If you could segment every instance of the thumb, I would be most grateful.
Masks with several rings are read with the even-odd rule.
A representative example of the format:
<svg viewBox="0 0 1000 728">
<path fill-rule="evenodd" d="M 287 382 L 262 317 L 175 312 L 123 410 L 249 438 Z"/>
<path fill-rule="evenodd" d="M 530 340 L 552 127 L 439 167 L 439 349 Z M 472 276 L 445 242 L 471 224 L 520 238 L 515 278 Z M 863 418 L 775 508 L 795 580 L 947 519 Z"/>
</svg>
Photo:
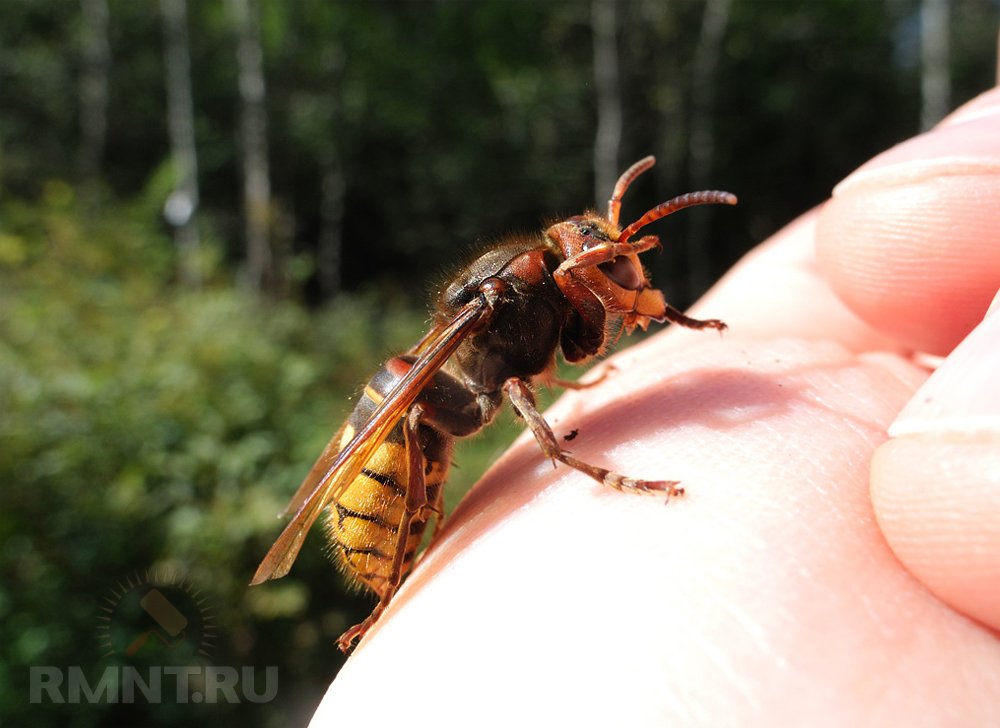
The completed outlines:
<svg viewBox="0 0 1000 728">
<path fill-rule="evenodd" d="M 877 518 L 887 540 L 901 562 L 933 592 L 952 607 L 996 629 L 1000 629 L 1000 297 L 998 293 L 985 319 L 965 338 L 910 400 L 888 431 L 893 438 L 876 449 L 871 469 L 871 492 Z"/>
</svg>

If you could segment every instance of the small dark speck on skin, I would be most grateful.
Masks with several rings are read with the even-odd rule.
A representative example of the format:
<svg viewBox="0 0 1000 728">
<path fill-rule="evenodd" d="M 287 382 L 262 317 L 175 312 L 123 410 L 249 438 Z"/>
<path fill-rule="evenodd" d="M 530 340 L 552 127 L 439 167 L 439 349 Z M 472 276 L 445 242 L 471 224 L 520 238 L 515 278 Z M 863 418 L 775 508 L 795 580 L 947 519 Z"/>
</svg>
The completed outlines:
<svg viewBox="0 0 1000 728">
<path fill-rule="evenodd" d="M 571 441 L 576 438 L 579 433 L 579 429 L 573 429 L 571 432 L 564 436 L 564 440 Z"/>
</svg>

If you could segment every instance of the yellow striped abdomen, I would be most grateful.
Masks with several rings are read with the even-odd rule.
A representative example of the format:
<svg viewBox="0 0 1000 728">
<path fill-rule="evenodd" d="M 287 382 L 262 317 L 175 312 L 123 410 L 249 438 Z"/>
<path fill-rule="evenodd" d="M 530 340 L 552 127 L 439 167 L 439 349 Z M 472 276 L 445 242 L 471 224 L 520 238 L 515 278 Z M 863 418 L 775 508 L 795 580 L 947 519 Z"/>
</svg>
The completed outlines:
<svg viewBox="0 0 1000 728">
<path fill-rule="evenodd" d="M 338 564 L 346 574 L 381 595 L 388 584 L 398 540 L 398 530 L 404 516 L 406 489 L 409 479 L 407 459 L 402 420 L 390 433 L 359 474 L 337 500 L 329 505 L 327 516 L 327 534 Z M 429 508 L 415 515 L 410 524 L 404 545 L 403 575 L 407 572 L 423 537 L 432 508 L 440 513 L 442 487 L 450 460 L 453 438 L 426 425 L 420 425 L 418 439 L 425 459 L 424 482 Z M 345 425 L 340 442 L 342 448 L 354 436 L 356 421 L 364 422 L 366 395 Z"/>
</svg>

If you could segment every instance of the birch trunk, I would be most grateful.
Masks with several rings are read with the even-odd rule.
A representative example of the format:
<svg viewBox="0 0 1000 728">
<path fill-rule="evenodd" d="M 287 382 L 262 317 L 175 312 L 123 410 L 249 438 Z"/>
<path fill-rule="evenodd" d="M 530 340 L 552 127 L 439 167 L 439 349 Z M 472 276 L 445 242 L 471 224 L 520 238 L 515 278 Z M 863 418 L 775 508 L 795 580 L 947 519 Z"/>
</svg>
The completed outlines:
<svg viewBox="0 0 1000 728">
<path fill-rule="evenodd" d="M 267 137 L 266 92 L 259 22 L 259 8 L 256 0 L 230 0 L 236 22 L 238 37 L 237 57 L 241 103 L 243 189 L 248 283 L 253 290 L 259 290 L 274 281 L 273 256 L 269 237 L 271 198 Z"/>
<path fill-rule="evenodd" d="M 617 0 L 592 0 L 591 19 L 593 38 L 593 57 L 597 112 L 597 127 L 594 150 L 595 201 L 598 209 L 604 209 L 619 172 L 619 153 L 622 131 L 622 110 L 617 43 Z"/>
<path fill-rule="evenodd" d="M 731 0 L 707 0 L 695 55 L 692 76 L 692 107 L 689 140 L 689 160 L 692 190 L 700 190 L 712 186 L 711 178 L 714 164 L 714 141 L 713 122 L 718 63 L 722 41 L 728 23 Z M 687 238 L 687 260 L 689 268 L 689 296 L 693 299 L 702 293 L 712 282 L 712 258 L 708 243 L 708 210 L 695 208 L 688 217 L 689 231 Z"/>
<path fill-rule="evenodd" d="M 948 113 L 951 103 L 950 73 L 949 14 L 948 0 L 922 0 L 921 13 L 921 94 L 922 98 L 921 125 L 922 130 L 930 129 Z"/>
<path fill-rule="evenodd" d="M 173 191 L 163 211 L 169 223 L 174 227 L 176 244 L 178 248 L 179 276 L 183 283 L 196 287 L 200 285 L 201 277 L 198 263 L 200 242 L 196 221 L 196 215 L 199 203 L 198 168 L 194 128 L 193 102 L 192 98 L 186 0 L 161 0 L 160 5 L 164 23 L 168 129 L 175 183 Z"/>
</svg>

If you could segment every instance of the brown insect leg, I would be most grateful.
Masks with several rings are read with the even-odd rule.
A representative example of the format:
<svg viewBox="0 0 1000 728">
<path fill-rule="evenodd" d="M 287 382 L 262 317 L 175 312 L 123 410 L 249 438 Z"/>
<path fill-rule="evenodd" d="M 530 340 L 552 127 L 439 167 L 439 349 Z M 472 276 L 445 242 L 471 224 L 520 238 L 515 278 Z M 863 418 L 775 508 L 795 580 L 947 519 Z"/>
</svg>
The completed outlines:
<svg viewBox="0 0 1000 728">
<path fill-rule="evenodd" d="M 721 332 L 728 328 L 726 324 L 720 320 L 715 319 L 701 320 L 692 318 L 687 316 L 680 311 L 669 304 L 665 304 L 665 309 L 662 316 L 671 322 L 687 328 L 695 329 L 699 330 L 709 328 L 715 329 Z"/>
<path fill-rule="evenodd" d="M 555 435 L 542 415 L 536 409 L 533 395 L 525 381 L 518 378 L 512 378 L 506 381 L 503 388 L 517 411 L 525 420 L 544 454 L 554 461 L 558 460 L 604 484 L 621 491 L 646 492 L 665 492 L 668 497 L 683 494 L 683 488 L 677 488 L 679 481 L 650 481 L 632 478 L 580 461 L 561 448 Z"/>
<path fill-rule="evenodd" d="M 426 510 L 434 515 L 435 522 L 427 548 L 415 557 L 414 566 L 422 560 L 427 551 L 436 541 L 440 532 L 445 519 L 443 500 L 443 488 L 439 488 L 436 497 L 435 502 L 427 505 Z"/>
<path fill-rule="evenodd" d="M 612 364 L 605 364 L 605 367 L 598 377 L 590 381 L 586 382 L 567 380 L 554 376 L 544 377 L 543 375 L 536 379 L 546 386 L 557 386 L 565 389 L 574 390 L 584 390 L 596 386 L 601 383 L 612 373 L 617 373 L 617 368 Z"/>
<path fill-rule="evenodd" d="M 431 536 L 432 542 L 437 536 L 445 519 L 442 499 L 443 489 L 439 489 L 437 497 L 434 503 L 427 506 L 427 510 L 432 514 L 435 519 L 435 524 Z"/>
<path fill-rule="evenodd" d="M 338 648 L 345 653 L 350 650 L 355 640 L 360 640 L 377 621 L 391 600 L 402 581 L 405 552 L 411 524 L 414 518 L 428 506 L 424 474 L 425 460 L 417 436 L 422 407 L 417 403 L 410 409 L 404 429 L 405 447 L 408 459 L 408 475 L 403 516 L 400 521 L 394 546 L 392 567 L 384 589 L 379 595 L 379 600 L 372 612 L 365 620 L 347 630 L 338 640 Z"/>
<path fill-rule="evenodd" d="M 592 267 L 609 262 L 622 255 L 640 254 L 660 245 L 659 239 L 655 236 L 650 235 L 644 237 L 637 241 L 622 243 L 611 242 L 595 246 L 576 254 L 562 262 L 554 273 L 555 278 L 563 276 L 574 269 Z"/>
</svg>

